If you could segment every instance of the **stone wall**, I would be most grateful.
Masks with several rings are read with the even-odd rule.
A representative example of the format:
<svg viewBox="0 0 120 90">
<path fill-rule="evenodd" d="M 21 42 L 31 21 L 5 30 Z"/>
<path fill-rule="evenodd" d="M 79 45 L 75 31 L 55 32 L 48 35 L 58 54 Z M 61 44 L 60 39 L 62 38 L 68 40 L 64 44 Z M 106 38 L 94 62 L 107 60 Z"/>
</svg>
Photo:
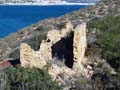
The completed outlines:
<svg viewBox="0 0 120 90">
<path fill-rule="evenodd" d="M 86 40 L 87 42 L 86 37 L 86 23 L 82 23 L 82 24 L 77 26 L 74 31 L 74 36 L 73 43 L 74 41 L 73 46 L 74 51 L 73 49 L 74 59 L 74 64 L 73 68 L 76 70 L 77 70 L 81 69 L 82 71 L 83 67 L 82 62 L 84 62 L 84 58 L 85 52 L 87 45 L 87 44 Z"/>
<path fill-rule="evenodd" d="M 33 48 L 32 50 L 30 46 L 25 43 L 22 43 L 20 47 L 20 56 L 21 66 L 26 67 L 28 67 L 33 68 L 31 67 L 43 68 L 46 64 L 46 62 L 42 56 L 41 52 L 37 51 L 34 51 Z"/>
</svg>

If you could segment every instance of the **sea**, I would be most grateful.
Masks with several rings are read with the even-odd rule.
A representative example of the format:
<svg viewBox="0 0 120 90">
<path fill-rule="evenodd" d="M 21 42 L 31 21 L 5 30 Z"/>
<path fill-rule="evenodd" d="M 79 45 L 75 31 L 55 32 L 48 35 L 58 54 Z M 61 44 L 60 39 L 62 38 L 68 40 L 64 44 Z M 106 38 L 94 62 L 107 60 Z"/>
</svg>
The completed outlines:
<svg viewBox="0 0 120 90">
<path fill-rule="evenodd" d="M 1 38 L 5 37 L 14 32 L 16 32 L 21 29 L 38 22 L 39 21 L 49 18 L 56 17 L 58 17 L 67 13 L 87 7 L 86 5 L 60 5 L 56 6 L 58 5 L 52 6 L 29 6 L 31 5 L 27 6 L 27 5 L 22 6 L 18 5 L 19 6 L 15 5 L 17 6 L 9 5 L 1 5 L 0 8 L 0 38 Z"/>
</svg>

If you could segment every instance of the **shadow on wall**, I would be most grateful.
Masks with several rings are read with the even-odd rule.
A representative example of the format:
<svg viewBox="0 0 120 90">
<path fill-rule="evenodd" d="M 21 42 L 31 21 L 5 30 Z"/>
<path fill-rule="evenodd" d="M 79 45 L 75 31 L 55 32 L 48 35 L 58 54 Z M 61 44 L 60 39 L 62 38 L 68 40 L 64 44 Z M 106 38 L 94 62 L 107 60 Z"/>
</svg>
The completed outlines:
<svg viewBox="0 0 120 90">
<path fill-rule="evenodd" d="M 56 57 L 60 60 L 61 60 L 65 59 L 65 63 L 67 67 L 72 68 L 73 66 L 73 41 L 74 33 L 73 32 L 69 33 L 69 35 L 67 37 L 63 38 L 52 46 L 52 57 Z"/>
</svg>

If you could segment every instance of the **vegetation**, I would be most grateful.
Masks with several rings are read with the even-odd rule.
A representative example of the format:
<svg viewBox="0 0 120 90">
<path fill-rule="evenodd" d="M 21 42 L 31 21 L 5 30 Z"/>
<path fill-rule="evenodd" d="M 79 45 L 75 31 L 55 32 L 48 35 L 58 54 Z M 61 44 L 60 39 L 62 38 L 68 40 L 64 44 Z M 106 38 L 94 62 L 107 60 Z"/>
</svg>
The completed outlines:
<svg viewBox="0 0 120 90">
<path fill-rule="evenodd" d="M 50 76 L 47 72 L 46 70 L 43 70 L 32 68 L 31 69 L 19 67 L 11 67 L 6 70 L 5 71 L 5 72 L 0 75 L 0 90 L 60 90 L 60 87 L 56 81 L 52 81 L 51 77 Z"/>
<path fill-rule="evenodd" d="M 20 51 L 17 49 L 15 50 L 9 54 L 9 57 L 15 59 L 21 58 L 20 57 Z"/>
<path fill-rule="evenodd" d="M 39 50 L 40 45 L 41 41 L 45 39 L 48 31 L 52 29 L 50 26 L 43 27 L 45 26 L 42 25 L 40 26 L 32 32 L 32 38 L 24 41 L 22 41 L 27 43 L 35 50 Z"/>
<path fill-rule="evenodd" d="M 94 39 L 91 44 L 90 42 L 89 44 L 90 48 L 90 54 L 87 50 L 88 56 L 89 54 L 92 58 L 93 57 L 97 54 L 98 54 L 98 58 L 101 57 L 99 60 L 104 59 L 114 68 L 115 68 L 118 74 L 116 75 L 111 75 L 110 71 L 108 70 L 107 65 L 103 65 L 103 63 L 99 63 L 99 64 L 95 69 L 93 65 L 94 73 L 90 80 L 84 77 L 78 77 L 78 78 L 73 89 L 74 90 L 120 90 L 120 16 L 116 15 L 120 15 L 119 8 L 119 0 L 104 0 L 104 2 L 97 5 L 68 14 L 57 19 L 49 19 L 42 22 L 37 25 L 36 23 L 34 27 L 34 28 L 38 28 L 34 30 L 32 26 L 31 27 L 13 34 L 5 38 L 0 40 L 0 51 L 1 49 L 0 56 L 1 54 L 0 59 L 2 60 L 5 53 L 6 52 L 10 50 L 8 49 L 13 49 L 17 47 L 23 42 L 28 43 L 34 50 L 38 50 L 42 39 L 44 39 L 49 29 L 50 31 L 52 27 L 53 28 L 56 29 L 61 29 L 65 27 L 65 23 L 62 23 L 68 18 L 75 25 L 81 23 L 81 19 L 86 21 L 90 21 L 88 24 L 88 29 L 90 34 L 94 29 L 95 31 L 95 35 Z M 26 68 L 26 69 L 19 67 L 10 67 L 12 68 L 8 68 L 5 72 L 1 73 L 0 74 L 0 90 L 59 90 L 61 89 L 56 81 L 53 81 L 46 71 L 47 70 L 41 70 L 33 68 L 31 69 Z M 11 53 L 8 57 L 19 58 L 19 50 L 15 50 L 17 51 Z M 65 64 L 62 62 L 58 62 L 55 60 L 49 60 L 48 65 L 52 63 L 54 63 L 60 66 L 62 66 Z M 110 13 L 115 15 L 116 16 L 111 15 L 105 16 L 105 15 Z M 95 18 L 95 19 L 91 21 L 94 17 L 103 17 L 101 18 Z M 23 40 L 24 37 L 28 37 L 24 39 Z"/>
<path fill-rule="evenodd" d="M 96 69 L 94 74 L 91 79 L 90 79 L 83 77 L 82 76 L 77 79 L 76 84 L 75 90 L 120 90 L 120 82 L 117 76 L 114 76 L 107 72 L 108 71 L 101 70 L 101 68 L 97 69 Z"/>
<path fill-rule="evenodd" d="M 119 26 L 120 20 L 120 16 L 115 16 L 109 15 L 102 18 L 97 18 L 89 22 L 88 25 L 89 33 L 91 33 L 95 30 L 96 33 L 95 34 L 96 36 L 92 43 L 90 43 L 91 48 L 90 51 L 94 54 L 100 54 L 97 56 L 102 56 L 100 57 L 104 59 L 114 68 L 115 68 L 118 74 L 119 75 L 111 75 L 110 71 L 108 70 L 107 65 L 100 64 L 98 68 L 97 66 L 94 70 L 94 73 L 91 79 L 88 79 L 84 77 L 79 77 L 76 82 L 75 90 L 119 90 L 120 88 L 120 24 Z M 5 89 L 2 90 L 58 90 L 60 89 L 56 82 L 52 81 L 49 75 L 44 70 L 32 69 L 15 68 L 11 68 L 7 70 L 6 71 L 1 80 L 5 80 L 4 84 L 1 84 Z M 40 30 L 44 28 L 42 27 L 41 27 L 34 31 L 34 35 L 37 36 L 33 40 L 27 41 L 32 47 L 33 48 L 36 50 L 40 47 L 39 46 L 40 41 L 39 37 L 44 38 L 46 37 L 40 37 L 46 35 Z M 63 63 L 55 62 L 55 60 L 51 60 L 48 64 L 53 63 L 53 62 L 60 66 L 64 65 Z M 63 27 L 62 25 L 58 26 L 59 28 Z M 42 34 L 39 33 L 42 32 Z"/>
<path fill-rule="evenodd" d="M 120 67 L 120 16 L 114 16 L 111 15 L 107 16 L 101 19 L 96 19 L 91 22 L 88 27 L 89 27 L 89 30 L 92 30 L 96 28 L 96 41 L 93 43 L 95 44 L 97 49 L 96 51 L 99 51 L 102 56 L 102 58 L 106 59 L 111 65 L 112 66 L 117 69 L 119 69 Z"/>
<path fill-rule="evenodd" d="M 85 85 L 89 86 L 89 89 L 87 89 L 85 88 L 81 90 L 119 90 L 120 84 L 120 16 L 117 16 L 109 15 L 102 18 L 96 18 L 88 23 L 88 25 L 89 33 L 93 33 L 94 30 L 95 32 L 94 36 L 95 35 L 94 39 L 96 39 L 91 42 L 93 43 L 89 43 L 90 53 L 91 54 L 92 52 L 93 56 L 97 54 L 99 56 L 103 59 L 104 59 L 115 69 L 118 74 L 119 75 L 111 75 L 110 70 L 106 70 L 109 68 L 104 68 L 108 66 L 106 65 L 101 64 L 99 67 L 94 68 L 94 74 L 91 79 L 91 80 L 84 79 L 83 81 L 85 81 Z M 89 54 L 88 51 L 87 53 Z M 82 81 L 81 79 L 80 81 Z M 78 88 L 80 88 L 79 86 Z"/>
<path fill-rule="evenodd" d="M 66 24 L 62 22 L 58 24 L 55 24 L 55 28 L 56 27 L 61 30 L 61 29 L 65 28 L 65 26 Z"/>
</svg>

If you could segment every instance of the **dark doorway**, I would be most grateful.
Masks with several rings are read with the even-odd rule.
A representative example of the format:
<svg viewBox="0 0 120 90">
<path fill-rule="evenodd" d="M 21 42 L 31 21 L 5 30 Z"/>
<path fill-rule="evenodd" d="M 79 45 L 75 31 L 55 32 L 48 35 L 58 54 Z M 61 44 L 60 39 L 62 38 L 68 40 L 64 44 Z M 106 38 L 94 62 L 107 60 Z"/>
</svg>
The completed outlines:
<svg viewBox="0 0 120 90">
<path fill-rule="evenodd" d="M 73 64 L 73 38 L 74 36 L 72 31 L 67 37 L 63 38 L 52 46 L 52 57 L 56 57 L 60 60 L 61 60 L 65 59 L 65 62 L 66 66 L 69 66 L 67 67 L 72 68 Z"/>
</svg>

